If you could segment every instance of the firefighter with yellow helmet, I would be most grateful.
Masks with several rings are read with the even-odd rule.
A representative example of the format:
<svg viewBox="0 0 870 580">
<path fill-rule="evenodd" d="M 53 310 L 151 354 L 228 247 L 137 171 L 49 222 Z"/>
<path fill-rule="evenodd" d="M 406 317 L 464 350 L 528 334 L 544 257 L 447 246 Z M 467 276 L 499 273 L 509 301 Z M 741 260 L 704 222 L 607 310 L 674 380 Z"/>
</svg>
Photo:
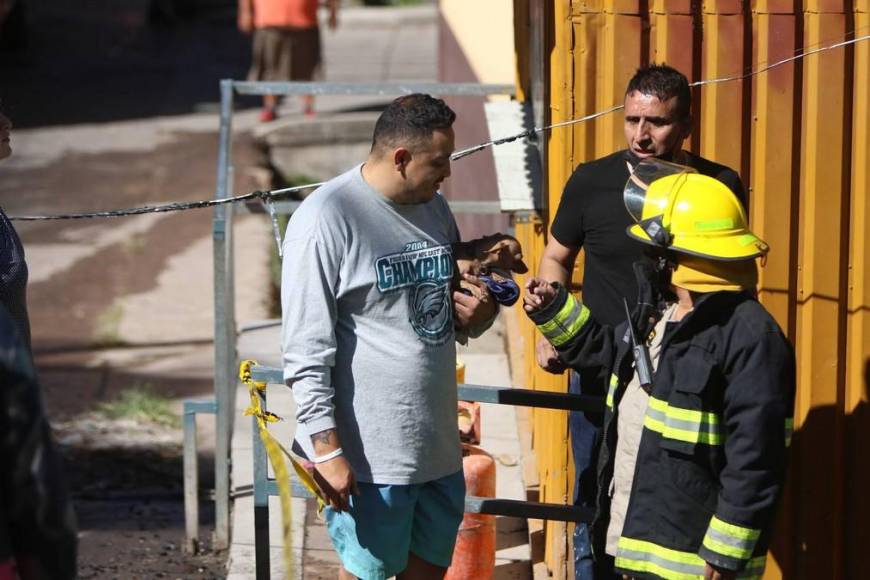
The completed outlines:
<svg viewBox="0 0 870 580">
<path fill-rule="evenodd" d="M 603 367 L 611 371 L 598 471 L 598 506 L 593 528 L 593 550 L 597 559 L 614 558 L 617 573 L 636 578 L 741 578 L 762 576 L 778 497 L 785 481 L 795 387 L 794 351 L 775 321 L 756 299 L 759 259 L 765 260 L 769 246 L 748 228 L 746 215 L 739 201 L 726 186 L 687 167 L 651 159 L 637 165 L 624 190 L 625 206 L 636 222 L 626 233 L 649 247 L 648 259 L 634 264 L 639 286 L 638 303 L 626 307 L 626 322 L 614 328 L 596 323 L 586 307 L 562 286 L 532 278 L 527 284 L 523 308 L 572 368 Z"/>
</svg>

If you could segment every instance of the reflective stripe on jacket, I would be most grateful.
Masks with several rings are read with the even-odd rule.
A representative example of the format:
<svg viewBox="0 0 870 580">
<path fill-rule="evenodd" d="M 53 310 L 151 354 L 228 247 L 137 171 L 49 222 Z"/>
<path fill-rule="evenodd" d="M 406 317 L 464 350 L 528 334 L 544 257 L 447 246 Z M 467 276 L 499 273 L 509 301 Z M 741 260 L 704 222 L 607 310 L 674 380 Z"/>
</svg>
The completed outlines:
<svg viewBox="0 0 870 580">
<path fill-rule="evenodd" d="M 616 570 L 633 577 L 702 578 L 706 562 L 739 572 L 738 577 L 761 576 L 778 496 L 785 480 L 788 443 L 790 439 L 795 385 L 794 351 L 773 319 L 755 299 L 744 293 L 721 292 L 702 295 L 689 313 L 665 339 L 650 395 L 628 509 L 616 559 Z M 548 337 L 559 336 L 556 345 L 562 359 L 574 369 L 598 365 L 612 370 L 598 470 L 598 509 L 593 528 L 593 545 L 596 555 L 603 554 L 609 510 L 608 486 L 612 478 L 618 404 L 634 371 L 626 324 L 613 328 L 601 325 L 587 315 L 582 324 L 561 322 L 584 307 L 561 286 L 556 300 L 543 311 L 530 315 Z M 645 314 L 634 318 L 640 336 L 646 336 L 653 321 Z"/>
</svg>

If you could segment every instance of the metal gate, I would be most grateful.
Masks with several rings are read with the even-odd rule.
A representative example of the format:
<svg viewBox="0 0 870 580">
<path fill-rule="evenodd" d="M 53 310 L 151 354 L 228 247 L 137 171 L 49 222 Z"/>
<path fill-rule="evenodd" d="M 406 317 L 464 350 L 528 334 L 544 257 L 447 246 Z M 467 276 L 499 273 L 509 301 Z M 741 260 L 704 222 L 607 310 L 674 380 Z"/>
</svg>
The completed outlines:
<svg viewBox="0 0 870 580">
<path fill-rule="evenodd" d="M 464 401 L 594 413 L 603 413 L 605 406 L 604 397 L 529 390 L 520 388 L 466 384 L 458 384 L 458 399 Z M 274 479 L 268 477 L 267 456 L 254 419 L 253 440 L 256 580 L 266 580 L 270 579 L 269 522 L 268 497 L 278 495 L 278 488 Z M 579 506 L 471 496 L 465 496 L 465 513 L 474 513 L 567 522 L 590 523 L 594 514 L 595 509 Z M 251 366 L 252 381 L 284 386 L 282 369 L 263 366 Z M 300 485 L 292 485 L 293 495 L 297 497 L 313 497 Z M 265 390 L 259 390 L 261 408 L 266 409 L 267 398 Z"/>
</svg>

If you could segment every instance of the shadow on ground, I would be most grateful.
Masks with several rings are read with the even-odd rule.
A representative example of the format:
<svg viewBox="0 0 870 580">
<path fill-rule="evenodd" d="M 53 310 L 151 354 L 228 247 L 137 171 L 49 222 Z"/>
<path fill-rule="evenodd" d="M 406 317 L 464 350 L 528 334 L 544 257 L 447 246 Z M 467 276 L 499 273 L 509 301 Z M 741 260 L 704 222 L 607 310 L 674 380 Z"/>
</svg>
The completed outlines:
<svg viewBox="0 0 870 580">
<path fill-rule="evenodd" d="M 21 12 L 4 31 L 7 41 L 0 43 L 0 69 L 4 70 L 0 91 L 4 108 L 19 128 L 112 121 L 215 110 L 219 101 L 218 81 L 222 78 L 244 79 L 250 62 L 250 39 L 237 31 L 235 22 L 236 0 L 131 0 L 120 4 L 109 0 L 82 2 L 78 0 L 21 0 Z"/>
<path fill-rule="evenodd" d="M 225 578 L 225 553 L 210 550 L 209 534 L 214 522 L 213 502 L 201 501 L 202 549 L 195 557 L 182 552 L 184 521 L 183 498 L 181 483 L 181 460 L 177 454 L 156 450 L 108 448 L 98 450 L 74 447 L 64 449 L 80 532 L 79 547 L 79 578 Z M 207 461 L 203 467 L 211 467 Z M 203 469 L 206 475 L 211 469 Z"/>
<path fill-rule="evenodd" d="M 180 423 L 158 424 L 127 418 L 112 420 L 94 411 L 132 385 L 146 385 L 157 396 L 165 399 L 204 396 L 211 390 L 211 381 L 163 378 L 106 368 L 44 367 L 41 372 L 47 403 L 55 423 L 79 524 L 79 578 L 224 578 L 226 552 L 215 552 L 210 549 L 210 535 L 214 525 L 214 511 L 209 491 L 213 486 L 214 459 L 211 449 L 200 450 L 199 456 L 201 552 L 193 557 L 183 553 L 184 519 Z M 76 394 L 64 398 L 62 388 Z"/>
</svg>

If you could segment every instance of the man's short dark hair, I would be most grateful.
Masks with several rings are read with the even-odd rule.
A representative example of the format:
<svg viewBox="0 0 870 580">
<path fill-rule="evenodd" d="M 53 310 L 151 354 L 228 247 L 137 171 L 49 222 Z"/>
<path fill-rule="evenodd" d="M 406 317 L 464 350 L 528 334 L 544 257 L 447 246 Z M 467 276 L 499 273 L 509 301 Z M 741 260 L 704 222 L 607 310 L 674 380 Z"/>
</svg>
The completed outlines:
<svg viewBox="0 0 870 580">
<path fill-rule="evenodd" d="M 687 119 L 691 114 L 691 94 L 688 81 L 685 75 L 672 67 L 664 64 L 653 64 L 639 68 L 628 84 L 625 94 L 626 96 L 635 91 L 643 94 L 655 96 L 662 102 L 677 96 L 677 112 L 681 119 Z"/>
<path fill-rule="evenodd" d="M 450 128 L 455 120 L 456 116 L 454 112 L 443 100 L 435 98 L 429 95 L 417 93 L 399 97 L 389 104 L 377 120 L 374 130 L 372 146 L 372 150 L 381 147 L 396 147 L 400 146 L 409 147 L 422 140 L 430 138 L 435 130 Z"/>
</svg>

